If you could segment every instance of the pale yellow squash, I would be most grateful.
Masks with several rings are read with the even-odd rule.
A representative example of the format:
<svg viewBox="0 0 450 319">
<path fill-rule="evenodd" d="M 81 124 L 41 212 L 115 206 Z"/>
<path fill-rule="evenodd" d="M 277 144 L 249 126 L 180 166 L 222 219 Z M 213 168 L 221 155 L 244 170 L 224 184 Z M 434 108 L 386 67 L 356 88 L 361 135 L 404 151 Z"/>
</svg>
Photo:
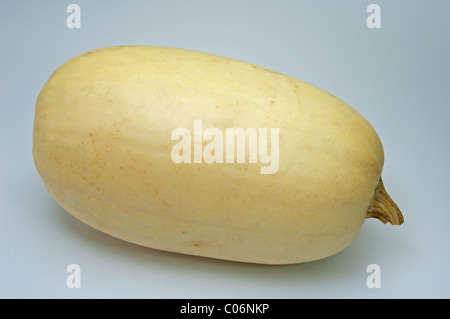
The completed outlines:
<svg viewBox="0 0 450 319">
<path fill-rule="evenodd" d="M 35 164 L 45 186 L 57 202 L 72 215 L 96 229 L 129 242 L 161 250 L 228 260 L 266 264 L 286 264 L 312 261 L 332 255 L 347 247 L 357 236 L 366 217 L 375 217 L 392 224 L 402 224 L 403 216 L 384 190 L 381 180 L 384 157 L 382 145 L 375 131 L 363 117 L 340 99 L 306 82 L 248 63 L 214 55 L 175 48 L 136 46 L 120 46 L 93 50 L 69 60 L 51 75 L 37 98 L 33 138 L 33 153 Z M 250 160 L 250 146 L 246 151 L 245 161 L 238 163 L 237 150 L 233 161 L 226 163 L 226 146 L 220 147 L 219 134 L 210 140 L 195 131 L 195 123 L 201 123 L 203 132 L 223 132 L 223 143 L 228 128 L 267 129 L 268 154 L 272 151 L 273 170 L 264 174 L 261 168 L 270 166 L 259 156 L 256 163 Z M 208 163 L 192 145 L 191 162 L 177 163 L 172 154 L 189 155 L 187 148 L 175 149 L 189 134 L 172 138 L 173 131 L 181 128 L 191 133 L 192 142 L 218 158 L 222 149 L 224 161 Z M 278 129 L 278 139 L 270 140 L 270 133 Z M 194 154 L 200 155 L 200 163 L 195 163 Z"/>
</svg>

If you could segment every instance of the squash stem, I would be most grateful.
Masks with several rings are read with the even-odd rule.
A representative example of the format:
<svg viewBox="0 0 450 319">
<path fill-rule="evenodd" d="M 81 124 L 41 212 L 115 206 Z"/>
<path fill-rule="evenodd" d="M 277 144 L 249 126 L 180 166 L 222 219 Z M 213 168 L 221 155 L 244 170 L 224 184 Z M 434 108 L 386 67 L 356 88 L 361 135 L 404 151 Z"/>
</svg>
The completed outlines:
<svg viewBox="0 0 450 319">
<path fill-rule="evenodd" d="M 399 225 L 403 224 L 404 218 L 399 208 L 395 203 L 390 197 L 386 191 L 383 184 L 381 177 L 380 181 L 376 189 L 375 188 L 374 196 L 367 211 L 367 215 L 366 218 L 377 218 L 385 224 L 389 222 L 393 225 Z"/>
</svg>

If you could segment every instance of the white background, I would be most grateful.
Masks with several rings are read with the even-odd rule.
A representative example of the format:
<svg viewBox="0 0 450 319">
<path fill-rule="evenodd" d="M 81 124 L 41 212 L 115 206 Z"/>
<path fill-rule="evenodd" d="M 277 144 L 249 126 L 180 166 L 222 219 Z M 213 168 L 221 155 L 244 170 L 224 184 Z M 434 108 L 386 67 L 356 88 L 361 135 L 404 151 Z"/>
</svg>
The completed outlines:
<svg viewBox="0 0 450 319">
<path fill-rule="evenodd" d="M 7 298 L 450 298 L 449 171 L 450 147 L 449 139 L 450 99 L 450 1 L 375 1 L 381 7 L 381 29 L 369 29 L 366 24 L 368 1 L 293 1 L 230 0 L 224 1 L 175 0 L 165 1 L 77 1 L 81 8 L 81 29 L 69 29 L 66 24 L 68 1 L 23 1 L 1 0 L 0 12 L 0 297 Z M 213 53 L 254 63 L 304 80 L 320 87 L 344 100 L 365 116 L 377 131 L 383 143 L 386 156 L 383 178 L 388 191 L 404 213 L 406 223 L 401 226 L 384 225 L 375 219 L 367 220 L 356 240 L 341 253 L 320 261 L 290 266 L 265 266 L 221 261 L 157 251 L 126 243 L 92 229 L 75 219 L 56 204 L 44 187 L 34 166 L 31 151 L 35 99 L 47 79 L 56 68 L 72 57 L 95 48 L 124 44 L 157 45 L 179 47 Z M 77 263 L 81 268 L 81 288 L 68 289 L 66 266 Z M 381 268 L 381 288 L 368 288 L 366 267 L 377 263 Z"/>
</svg>

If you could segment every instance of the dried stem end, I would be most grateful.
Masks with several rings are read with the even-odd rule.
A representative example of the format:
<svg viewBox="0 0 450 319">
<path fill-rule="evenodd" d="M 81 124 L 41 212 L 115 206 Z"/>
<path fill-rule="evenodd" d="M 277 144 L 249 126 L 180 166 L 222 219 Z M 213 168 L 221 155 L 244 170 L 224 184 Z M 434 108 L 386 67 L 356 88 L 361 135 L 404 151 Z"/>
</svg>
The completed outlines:
<svg viewBox="0 0 450 319">
<path fill-rule="evenodd" d="M 381 177 L 379 184 L 375 190 L 374 196 L 367 211 L 367 218 L 376 218 L 385 223 L 390 223 L 393 225 L 400 225 L 404 223 L 404 218 L 400 210 L 393 200 L 389 196 L 385 189 Z"/>
</svg>

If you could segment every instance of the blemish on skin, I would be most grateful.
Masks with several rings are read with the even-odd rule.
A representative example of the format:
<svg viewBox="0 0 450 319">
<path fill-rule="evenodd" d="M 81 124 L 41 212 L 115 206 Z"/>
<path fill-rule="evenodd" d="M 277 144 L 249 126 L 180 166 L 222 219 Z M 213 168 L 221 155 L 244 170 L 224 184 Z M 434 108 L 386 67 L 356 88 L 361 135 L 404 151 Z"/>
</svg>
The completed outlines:
<svg viewBox="0 0 450 319">
<path fill-rule="evenodd" d="M 162 203 L 165 207 L 170 208 L 172 205 L 163 200 L 161 200 Z"/>
<path fill-rule="evenodd" d="M 87 56 L 93 53 L 93 51 L 88 51 L 90 52 L 87 52 L 81 55 L 82 56 Z"/>
<path fill-rule="evenodd" d="M 203 242 L 199 240 L 195 240 L 191 242 L 190 245 L 195 247 L 199 247 L 203 245 Z"/>
</svg>

